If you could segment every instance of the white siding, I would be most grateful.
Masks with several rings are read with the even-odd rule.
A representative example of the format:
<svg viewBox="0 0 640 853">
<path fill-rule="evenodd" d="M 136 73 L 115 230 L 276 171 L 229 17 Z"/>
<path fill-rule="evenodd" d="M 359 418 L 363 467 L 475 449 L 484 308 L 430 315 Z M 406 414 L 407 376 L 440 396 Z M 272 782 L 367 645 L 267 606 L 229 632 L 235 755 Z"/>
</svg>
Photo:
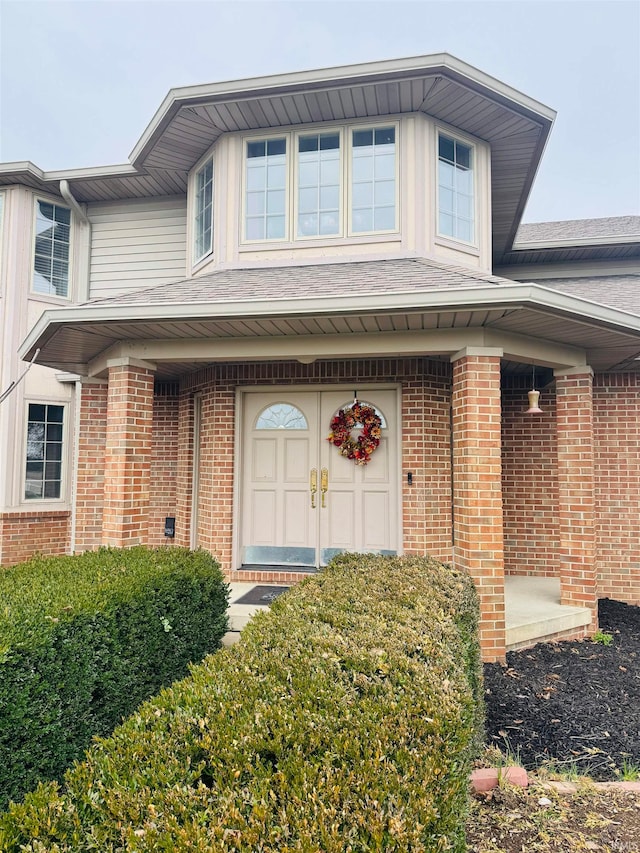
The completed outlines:
<svg viewBox="0 0 640 853">
<path fill-rule="evenodd" d="M 186 198 L 174 197 L 90 204 L 87 211 L 92 226 L 89 298 L 107 297 L 175 281 L 186 277 Z"/>
</svg>

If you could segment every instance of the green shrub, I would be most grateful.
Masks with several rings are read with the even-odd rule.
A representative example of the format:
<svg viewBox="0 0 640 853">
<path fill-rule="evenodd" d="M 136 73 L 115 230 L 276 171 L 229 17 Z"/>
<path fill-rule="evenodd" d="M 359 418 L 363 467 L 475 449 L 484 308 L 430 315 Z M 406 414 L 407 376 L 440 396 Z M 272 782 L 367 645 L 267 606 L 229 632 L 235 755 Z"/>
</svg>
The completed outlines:
<svg viewBox="0 0 640 853">
<path fill-rule="evenodd" d="M 106 735 L 145 699 L 188 672 L 188 662 L 202 659 L 205 654 L 218 648 L 226 627 L 228 589 L 219 568 L 209 554 L 174 548 L 153 551 L 139 547 L 126 550 L 106 549 L 77 556 L 36 559 L 0 572 L 0 808 L 35 787 L 39 780 L 59 778 L 67 767 L 84 752 L 94 734 Z"/>
<path fill-rule="evenodd" d="M 43 785 L 0 819 L 0 845 L 4 851 L 134 851 L 271 852 L 343 851 L 463 851 L 469 773 L 480 718 L 475 705 L 481 698 L 473 627 L 477 621 L 477 606 L 471 580 L 429 559 L 339 557 L 328 569 L 279 597 L 269 613 L 257 615 L 243 632 L 241 644 L 210 656 L 187 677 L 148 702 L 108 738 L 93 745 L 85 760 L 67 772 L 62 789 L 55 783 Z"/>
</svg>

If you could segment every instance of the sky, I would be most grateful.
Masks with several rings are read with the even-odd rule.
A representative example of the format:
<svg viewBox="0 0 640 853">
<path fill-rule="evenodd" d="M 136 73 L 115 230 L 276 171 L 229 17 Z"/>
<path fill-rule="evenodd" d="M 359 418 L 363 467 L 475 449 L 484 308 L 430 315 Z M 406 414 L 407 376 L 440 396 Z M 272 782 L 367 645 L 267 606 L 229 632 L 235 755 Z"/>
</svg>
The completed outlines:
<svg viewBox="0 0 640 853">
<path fill-rule="evenodd" d="M 558 115 L 522 221 L 529 222 L 640 214 L 640 0 L 539 0 L 439 0 L 369 2 L 365 0 L 274 2 L 270 0 L 192 0 L 161 2 L 154 0 L 0 0 L 0 162 L 31 160 L 42 169 L 53 170 L 124 163 L 169 89 L 174 87 L 446 51 L 557 111 Z"/>
</svg>

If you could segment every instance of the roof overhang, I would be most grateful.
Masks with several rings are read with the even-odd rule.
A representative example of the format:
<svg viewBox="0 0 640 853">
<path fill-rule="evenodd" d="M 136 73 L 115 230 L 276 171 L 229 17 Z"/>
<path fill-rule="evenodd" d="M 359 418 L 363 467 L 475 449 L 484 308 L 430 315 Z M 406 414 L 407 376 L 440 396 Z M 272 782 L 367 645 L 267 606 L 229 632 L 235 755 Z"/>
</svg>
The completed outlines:
<svg viewBox="0 0 640 853">
<path fill-rule="evenodd" d="M 0 170 L 0 185 L 19 181 L 37 189 L 56 189 L 60 179 L 68 180 L 76 200 L 86 202 L 151 195 L 185 193 L 187 173 L 222 133 L 421 112 L 490 143 L 492 154 L 492 196 L 494 257 L 498 259 L 510 249 L 555 116 L 555 111 L 447 53 L 171 89 L 130 155 L 130 164 L 89 169 L 43 172 L 30 163 L 10 164 Z"/>
<path fill-rule="evenodd" d="M 158 377 L 173 378 L 215 361 L 332 359 L 390 356 L 450 356 L 466 346 L 499 347 L 507 360 L 560 368 L 589 364 L 596 370 L 610 370 L 633 361 L 640 351 L 640 317 L 528 283 L 502 286 L 470 287 L 445 290 L 323 298 L 317 296 L 278 300 L 180 304 L 90 305 L 45 311 L 21 347 L 19 356 L 62 371 L 95 376 L 105 373 L 109 359 L 125 357 L 141 359 L 156 364 Z"/>
</svg>

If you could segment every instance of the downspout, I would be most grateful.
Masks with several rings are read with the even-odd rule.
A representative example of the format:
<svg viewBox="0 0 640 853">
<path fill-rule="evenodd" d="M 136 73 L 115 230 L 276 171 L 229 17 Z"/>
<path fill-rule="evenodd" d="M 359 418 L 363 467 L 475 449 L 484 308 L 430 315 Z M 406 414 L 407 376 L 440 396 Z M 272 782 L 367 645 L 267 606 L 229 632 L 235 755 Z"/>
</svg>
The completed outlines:
<svg viewBox="0 0 640 853">
<path fill-rule="evenodd" d="M 90 225 L 90 222 L 81 206 L 72 194 L 69 183 L 66 179 L 60 180 L 60 193 L 73 211 L 79 221 L 86 225 Z"/>
<path fill-rule="evenodd" d="M 82 382 L 78 379 L 75 383 L 74 404 L 73 450 L 71 465 L 71 508 L 69 554 L 74 554 L 76 550 L 77 524 L 77 486 L 80 434 L 80 413 L 82 402 Z M 61 195 L 72 210 L 83 232 L 84 244 L 80 249 L 85 251 L 86 264 L 84 276 L 81 280 L 82 288 L 78 286 L 77 301 L 82 302 L 88 299 L 89 291 L 90 250 L 91 238 L 91 223 L 84 210 L 73 195 L 68 180 L 62 179 L 59 186 Z"/>
</svg>

